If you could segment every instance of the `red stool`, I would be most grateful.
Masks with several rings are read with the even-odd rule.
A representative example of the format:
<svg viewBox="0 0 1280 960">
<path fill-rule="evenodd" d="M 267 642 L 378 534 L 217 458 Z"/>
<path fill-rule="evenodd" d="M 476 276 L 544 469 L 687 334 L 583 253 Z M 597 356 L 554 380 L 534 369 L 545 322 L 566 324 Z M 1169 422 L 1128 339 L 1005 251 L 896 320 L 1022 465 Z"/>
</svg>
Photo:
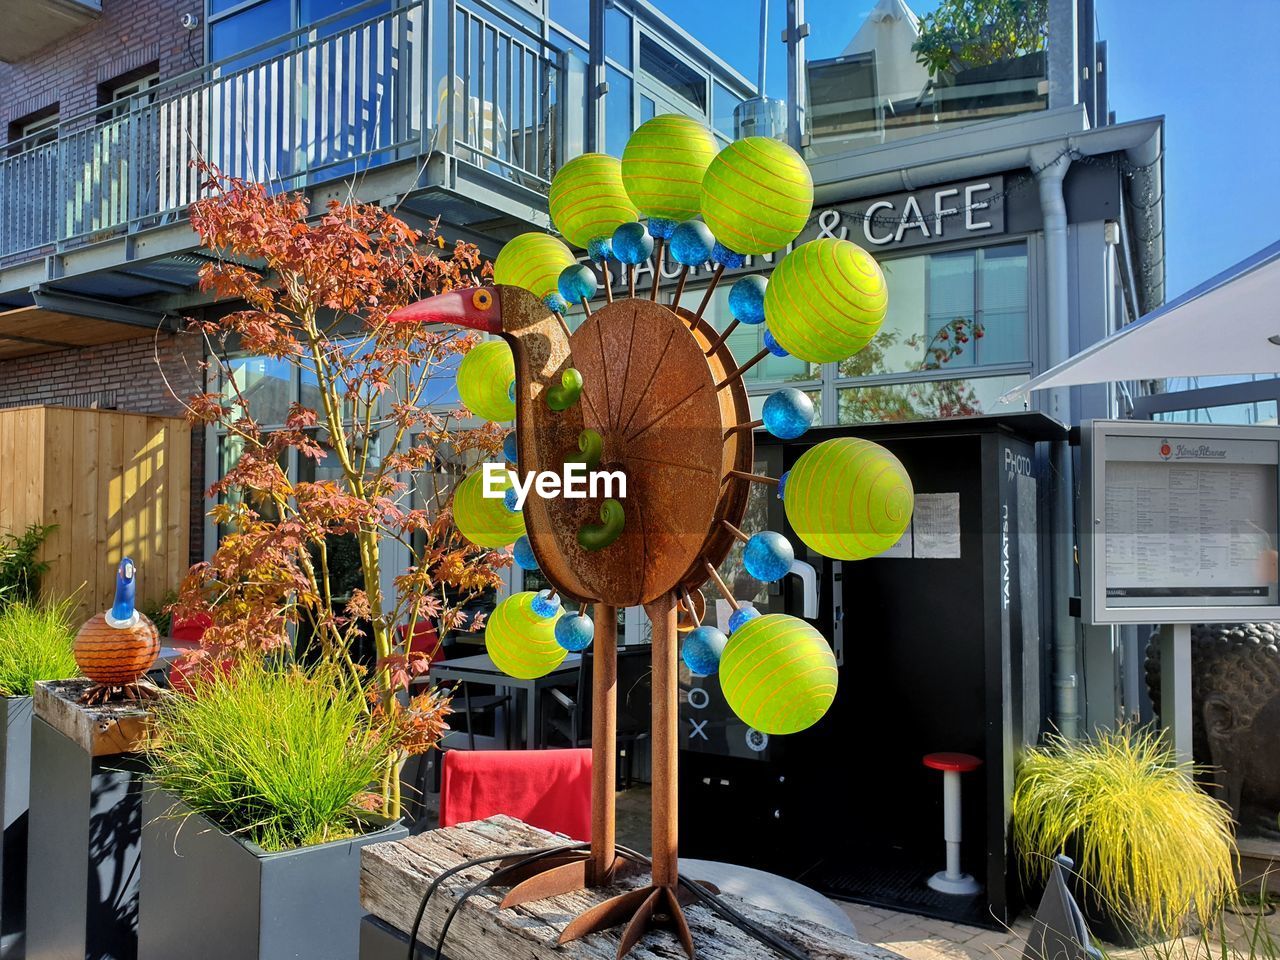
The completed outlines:
<svg viewBox="0 0 1280 960">
<path fill-rule="evenodd" d="M 973 771 L 982 765 L 980 758 L 968 754 L 952 752 L 940 752 L 927 755 L 922 759 L 925 766 L 943 772 L 944 800 L 944 836 L 946 843 L 946 869 L 935 874 L 927 880 L 930 888 L 941 893 L 955 895 L 973 895 L 981 891 L 982 887 L 972 876 L 961 872 L 960 863 L 961 835 L 961 774 Z"/>
</svg>

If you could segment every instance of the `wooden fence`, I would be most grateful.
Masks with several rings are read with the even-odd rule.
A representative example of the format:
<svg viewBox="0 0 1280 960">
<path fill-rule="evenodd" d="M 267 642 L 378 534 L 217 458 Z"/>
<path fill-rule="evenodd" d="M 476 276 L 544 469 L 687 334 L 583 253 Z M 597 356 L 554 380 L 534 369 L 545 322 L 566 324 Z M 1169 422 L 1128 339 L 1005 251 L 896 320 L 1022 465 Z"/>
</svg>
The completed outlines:
<svg viewBox="0 0 1280 960">
<path fill-rule="evenodd" d="M 82 619 L 111 605 L 115 568 L 122 556 L 131 556 L 139 568 L 139 607 L 158 604 L 167 591 L 176 587 L 188 567 L 191 433 L 183 419 L 100 410 L 37 406 L 0 410 L 0 532 L 20 532 L 33 523 L 55 525 L 41 553 L 51 566 L 42 583 L 45 595 L 59 599 L 77 592 L 77 616 Z"/>
</svg>

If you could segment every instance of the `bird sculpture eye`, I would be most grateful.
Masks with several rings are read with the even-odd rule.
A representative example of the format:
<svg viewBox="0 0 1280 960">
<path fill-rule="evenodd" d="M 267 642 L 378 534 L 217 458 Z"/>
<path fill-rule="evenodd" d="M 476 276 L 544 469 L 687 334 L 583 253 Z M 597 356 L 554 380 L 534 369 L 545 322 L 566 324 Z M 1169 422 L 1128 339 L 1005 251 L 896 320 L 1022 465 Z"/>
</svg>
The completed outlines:
<svg viewBox="0 0 1280 960">
<path fill-rule="evenodd" d="M 491 308 L 493 304 L 493 294 L 488 290 L 484 289 L 480 289 L 475 291 L 472 299 L 474 307 L 481 310 L 487 310 Z"/>
</svg>

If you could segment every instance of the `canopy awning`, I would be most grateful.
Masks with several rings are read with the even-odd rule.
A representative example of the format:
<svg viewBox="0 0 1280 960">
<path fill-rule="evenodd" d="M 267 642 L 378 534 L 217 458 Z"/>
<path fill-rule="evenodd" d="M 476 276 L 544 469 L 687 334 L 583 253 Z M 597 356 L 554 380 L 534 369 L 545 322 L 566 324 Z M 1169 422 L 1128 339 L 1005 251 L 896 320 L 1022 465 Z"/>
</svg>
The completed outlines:
<svg viewBox="0 0 1280 960">
<path fill-rule="evenodd" d="M 1014 388 L 999 398 L 1002 404 L 1035 390 L 1105 382 L 1218 375 L 1280 373 L 1280 240 L 1042 374 Z"/>
</svg>

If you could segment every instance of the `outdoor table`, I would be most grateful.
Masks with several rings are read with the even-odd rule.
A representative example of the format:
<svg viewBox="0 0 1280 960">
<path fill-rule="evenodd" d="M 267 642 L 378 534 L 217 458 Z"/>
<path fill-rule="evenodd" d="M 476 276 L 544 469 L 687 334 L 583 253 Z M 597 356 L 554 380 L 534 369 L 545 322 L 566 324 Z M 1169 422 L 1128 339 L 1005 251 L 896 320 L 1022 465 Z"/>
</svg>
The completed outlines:
<svg viewBox="0 0 1280 960">
<path fill-rule="evenodd" d="M 367 914 L 362 925 L 360 960 L 403 960 L 422 897 L 432 880 L 444 871 L 472 859 L 516 850 L 552 847 L 565 840 L 504 815 L 484 820 L 427 832 L 399 841 L 367 845 L 361 852 L 361 903 Z M 449 930 L 443 954 L 453 960 L 490 960 L 495 957 L 520 957 L 524 960 L 614 960 L 620 931 L 597 934 L 557 947 L 560 931 L 575 916 L 610 897 L 648 882 L 647 872 L 623 877 L 614 886 L 580 891 L 502 911 L 498 905 L 505 890 L 485 889 L 462 904 Z M 728 892 L 723 898 L 751 921 L 791 943 L 814 960 L 901 960 L 900 956 L 794 912 L 768 909 Z M 704 906 L 693 905 L 686 912 L 698 956 L 722 960 L 754 960 L 771 955 L 769 949 Z M 466 869 L 443 883 L 431 900 L 419 932 L 419 941 L 433 949 L 445 917 L 472 884 L 492 874 L 493 864 Z M 639 958 L 684 956 L 673 933 L 648 934 L 633 955 Z"/>
<path fill-rule="evenodd" d="M 439 661 L 432 664 L 430 675 L 435 682 L 456 681 L 482 684 L 510 690 L 524 691 L 526 712 L 525 745 L 527 749 L 541 742 L 540 717 L 539 705 L 543 691 L 575 680 L 581 661 L 580 654 L 568 654 L 560 665 L 543 677 L 528 680 L 511 677 L 498 668 L 486 653 L 462 658 Z"/>
</svg>

